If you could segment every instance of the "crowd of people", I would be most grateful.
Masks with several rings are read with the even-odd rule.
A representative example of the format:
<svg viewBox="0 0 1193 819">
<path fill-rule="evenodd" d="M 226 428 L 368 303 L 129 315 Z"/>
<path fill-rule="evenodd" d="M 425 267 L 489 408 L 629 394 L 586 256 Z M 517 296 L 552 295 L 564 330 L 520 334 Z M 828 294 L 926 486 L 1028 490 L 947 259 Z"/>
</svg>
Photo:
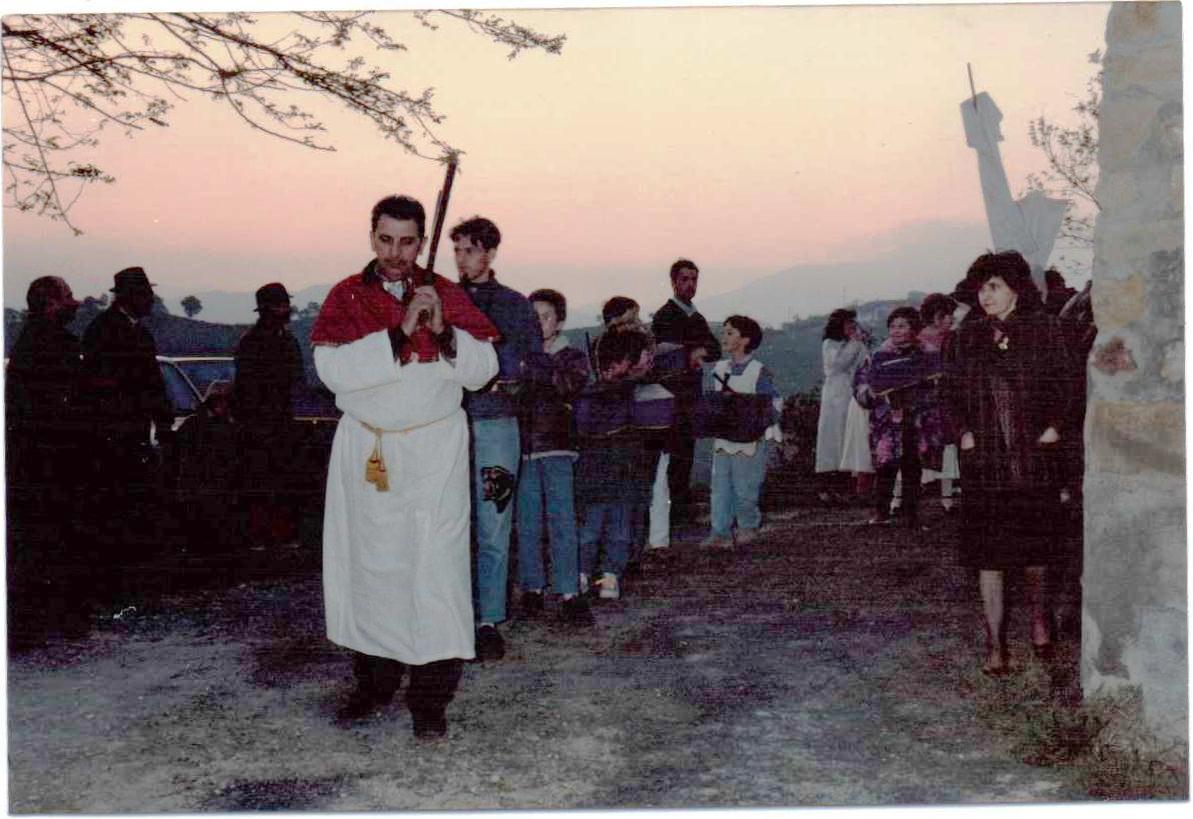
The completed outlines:
<svg viewBox="0 0 1193 819">
<path fill-rule="evenodd" d="M 520 614 L 537 617 L 557 602 L 558 615 L 567 626 L 584 629 L 596 623 L 589 599 L 619 600 L 630 562 L 669 548 L 672 526 L 690 524 L 695 516 L 690 487 L 696 438 L 714 437 L 712 526 L 704 545 L 727 549 L 754 537 L 761 522 L 758 504 L 768 438 L 777 435 L 778 394 L 769 373 L 754 356 L 763 330 L 748 316 L 729 317 L 718 340 L 693 304 L 700 269 L 690 260 L 678 259 L 669 271 L 673 295 L 647 326 L 634 299 L 616 295 L 603 304 L 602 331 L 579 348 L 566 338 L 567 300 L 557 289 L 539 289 L 525 296 L 499 281 L 494 266 L 502 235 L 492 220 L 474 216 L 451 230 L 458 284 L 417 265 L 425 240 L 425 211 L 415 199 L 393 195 L 376 204 L 369 223 L 373 261 L 332 288 L 312 331 L 315 367 L 344 413 L 333 444 L 324 516 L 324 586 L 329 638 L 354 652 L 355 688 L 339 713 L 342 719 L 359 719 L 391 701 L 404 674 L 411 673 L 407 697 L 417 736 L 442 736 L 463 660 L 498 661 L 504 657 L 511 550 L 517 557 Z M 705 401 L 702 370 L 714 362 L 716 400 Z"/>
<path fill-rule="evenodd" d="M 700 268 L 680 258 L 669 269 L 672 296 L 646 324 L 634 299 L 617 295 L 604 302 L 601 332 L 577 345 L 564 334 L 568 299 L 554 288 L 521 294 L 498 280 L 494 267 L 502 235 L 492 220 L 474 216 L 451 230 L 458 283 L 418 266 L 426 240 L 426 212 L 415 198 L 390 195 L 373 206 L 369 234 L 372 261 L 332 287 L 311 331 L 315 369 L 342 411 L 328 464 L 323 527 L 323 587 L 328 638 L 352 652 L 355 685 L 338 713 L 342 720 L 359 720 L 392 701 L 404 675 L 416 737 L 441 737 L 465 660 L 501 661 L 506 643 L 500 629 L 512 601 L 529 618 L 553 609 L 569 628 L 594 626 L 591 601 L 621 598 L 629 566 L 649 553 L 666 556 L 675 528 L 697 525 L 690 482 L 697 439 L 713 439 L 710 516 L 702 547 L 729 551 L 756 538 L 762 524 L 759 500 L 782 403 L 772 374 L 757 356 L 763 328 L 748 316 L 728 316 L 717 338 L 694 304 Z M 1056 444 L 1073 431 L 1073 376 L 1064 340 L 1016 252 L 980 256 L 955 292 L 891 311 L 886 340 L 877 347 L 851 310 L 835 310 L 826 327 L 816 470 L 828 474 L 821 501 L 873 491 L 873 524 L 889 523 L 893 503 L 919 528 L 918 495 L 924 475 L 942 478 L 942 501 L 951 509 L 955 481 L 963 478 L 962 549 L 965 564 L 978 568 L 990 647 L 983 669 L 995 675 L 1006 670 L 1002 577 L 1007 569 L 1025 567 L 1031 592 L 1033 646 L 1045 653 L 1050 645 L 1042 578 L 1057 549 L 1050 505 L 1065 480 Z M 29 315 L 8 369 L 11 528 L 19 545 L 10 561 L 11 612 L 35 611 L 48 600 L 73 601 L 73 609 L 49 618 L 84 623 L 87 615 L 79 579 L 104 547 L 129 538 L 151 437 L 164 444 L 175 434 L 152 336 L 141 324 L 153 302 L 153 285 L 140 267 L 115 274 L 114 302 L 78 340 L 66 329 L 78 305 L 64 280 L 46 276 L 29 286 Z M 250 475 L 245 536 L 273 547 L 294 540 L 293 508 L 285 502 L 285 452 L 293 389 L 304 378 L 298 345 L 288 328 L 291 300 L 283 285 L 271 282 L 257 290 L 259 320 L 238 344 L 236 383 L 211 389 L 196 422 L 183 428 L 200 446 L 228 433 L 227 417 L 236 415 L 238 453 Z M 58 543 L 74 553 L 58 574 L 38 570 Z M 76 526 L 55 512 L 81 501 L 93 511 L 77 520 L 114 526 Z M 82 436 L 98 444 L 86 469 L 77 464 Z M 518 595 L 510 601 L 510 554 L 516 555 Z"/>
<path fill-rule="evenodd" d="M 832 313 L 824 331 L 823 358 L 825 377 L 818 430 L 816 468 L 822 477 L 821 502 L 836 503 L 845 477 L 873 474 L 871 525 L 889 525 L 898 511 L 907 527 L 920 531 L 920 484 L 940 480 L 943 509 L 954 512 L 956 483 L 963 487 L 959 551 L 962 565 L 976 569 L 988 642 L 982 671 L 995 676 L 1008 672 L 1003 587 L 1006 570 L 1023 569 L 1030 613 L 1030 642 L 1037 656 L 1052 656 L 1052 632 L 1045 596 L 1047 568 L 1062 561 L 1060 509 L 1079 490 L 1084 363 L 1094 336 L 1087 294 L 1066 289 L 1059 272 L 1048 270 L 1044 295 L 1032 280 L 1030 266 L 1018 252 L 1010 251 L 980 255 L 951 294 L 933 293 L 918 307 L 898 306 L 888 314 L 886 339 L 875 348 L 853 311 L 842 308 Z"/>
<path fill-rule="evenodd" d="M 237 345 L 235 382 L 212 382 L 196 415 L 179 430 L 157 357 L 156 341 L 144 324 L 156 298 L 145 269 L 131 266 L 114 274 L 113 302 L 86 327 L 81 339 L 69 330 L 80 306 L 67 282 L 56 276 L 39 277 L 28 286 L 26 319 L 12 349 L 6 372 L 9 635 L 12 646 L 33 645 L 55 634 L 86 633 L 94 608 L 121 594 L 130 568 L 151 561 L 171 535 L 183 529 L 198 544 L 217 550 L 240 538 L 257 549 L 296 544 L 295 508 L 287 490 L 293 463 L 284 456 L 293 443 L 292 397 L 304 374 L 300 347 L 286 326 L 290 319 L 289 295 L 280 283 L 270 283 L 257 290 L 258 320 Z M 172 460 L 194 491 L 175 517 L 167 513 L 163 489 L 166 454 L 176 455 L 182 449 L 208 457 Z"/>
</svg>

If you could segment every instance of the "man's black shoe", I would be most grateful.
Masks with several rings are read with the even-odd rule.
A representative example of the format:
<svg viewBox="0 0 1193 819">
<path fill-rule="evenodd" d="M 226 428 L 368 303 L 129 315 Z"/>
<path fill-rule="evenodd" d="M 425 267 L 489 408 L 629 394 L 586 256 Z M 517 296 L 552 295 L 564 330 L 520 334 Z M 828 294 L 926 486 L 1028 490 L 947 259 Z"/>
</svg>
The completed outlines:
<svg viewBox="0 0 1193 819">
<path fill-rule="evenodd" d="M 413 721 L 413 732 L 415 737 L 420 740 L 433 740 L 447 737 L 447 722 L 445 712 L 432 713 L 412 713 Z"/>
<path fill-rule="evenodd" d="M 566 624 L 579 627 L 590 627 L 595 625 L 595 620 L 586 597 L 582 595 L 578 595 L 572 598 L 563 600 L 561 606 L 561 618 Z"/>
<path fill-rule="evenodd" d="M 521 608 L 524 617 L 530 618 L 534 618 L 542 614 L 544 610 L 544 596 L 542 592 L 524 592 L 521 597 Z"/>
<path fill-rule="evenodd" d="M 476 631 L 475 644 L 476 657 L 480 661 L 500 660 L 504 657 L 505 649 L 504 641 L 496 627 L 492 625 L 483 625 Z"/>
<path fill-rule="evenodd" d="M 385 695 L 378 695 L 371 692 L 364 691 L 358 688 L 352 692 L 347 701 L 337 712 L 337 719 L 341 721 L 357 721 L 366 718 L 376 710 L 390 703 L 393 698 L 393 694 Z"/>
</svg>

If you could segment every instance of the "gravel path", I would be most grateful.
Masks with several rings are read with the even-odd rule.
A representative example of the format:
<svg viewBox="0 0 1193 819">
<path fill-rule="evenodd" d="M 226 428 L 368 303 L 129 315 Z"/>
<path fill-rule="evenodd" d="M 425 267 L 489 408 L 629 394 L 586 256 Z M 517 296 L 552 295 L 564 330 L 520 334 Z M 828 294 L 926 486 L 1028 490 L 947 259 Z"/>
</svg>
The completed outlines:
<svg viewBox="0 0 1193 819">
<path fill-rule="evenodd" d="M 17 813 L 236 811 L 264 809 L 343 811 L 423 809 L 840 806 L 1045 802 L 1087 799 L 1068 768 L 1028 767 L 989 713 L 1005 704 L 1000 685 L 977 672 L 980 650 L 975 581 L 952 561 L 953 520 L 927 511 L 933 530 L 918 540 L 905 530 L 858 526 L 863 510 L 793 510 L 772 517 L 766 536 L 733 554 L 700 553 L 689 540 L 673 546 L 668 560 L 651 559 L 621 601 L 596 606 L 597 628 L 581 633 L 566 630 L 551 617 L 507 623 L 508 656 L 501 663 L 470 664 L 450 713 L 450 737 L 435 744 L 414 742 L 408 713 L 398 705 L 354 727 L 337 726 L 332 716 L 351 678 L 348 658 L 323 637 L 317 549 L 255 557 L 262 564 L 230 586 L 211 585 L 158 596 L 113 621 L 110 612 L 87 639 L 13 656 L 8 666 L 10 810 Z M 1075 660 L 1071 637 L 1051 670 L 1026 656 L 1023 620 L 1017 611 L 1010 630 L 1021 686 L 1038 698 L 1074 696 Z"/>
</svg>

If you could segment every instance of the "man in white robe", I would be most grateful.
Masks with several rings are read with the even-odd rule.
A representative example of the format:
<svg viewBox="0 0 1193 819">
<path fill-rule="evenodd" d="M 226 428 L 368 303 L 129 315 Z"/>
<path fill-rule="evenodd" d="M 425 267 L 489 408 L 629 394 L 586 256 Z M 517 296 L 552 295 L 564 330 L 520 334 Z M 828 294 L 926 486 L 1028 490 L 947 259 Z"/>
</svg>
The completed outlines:
<svg viewBox="0 0 1193 819">
<path fill-rule="evenodd" d="M 462 389 L 478 389 L 498 372 L 492 342 L 498 334 L 456 285 L 415 265 L 425 240 L 425 212 L 417 200 L 389 196 L 372 209 L 370 242 L 376 257 L 363 271 L 338 283 L 326 300 L 312 333 L 316 370 L 344 413 L 336 432 L 329 465 L 324 526 L 324 592 L 328 639 L 353 651 L 356 688 L 340 712 L 341 719 L 359 719 L 390 702 L 408 665 L 411 671 L 407 697 L 416 737 L 431 738 L 446 734 L 446 710 L 462 675 L 462 661 L 474 657 L 469 538 L 469 444 L 467 420 L 461 407 Z"/>
</svg>

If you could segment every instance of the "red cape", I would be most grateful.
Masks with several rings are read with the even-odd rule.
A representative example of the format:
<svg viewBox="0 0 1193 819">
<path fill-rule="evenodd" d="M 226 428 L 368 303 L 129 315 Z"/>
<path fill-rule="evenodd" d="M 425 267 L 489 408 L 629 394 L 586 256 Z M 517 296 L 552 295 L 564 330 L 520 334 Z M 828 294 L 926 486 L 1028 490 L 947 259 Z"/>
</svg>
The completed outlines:
<svg viewBox="0 0 1193 819">
<path fill-rule="evenodd" d="M 405 314 L 406 304 L 395 299 L 384 288 L 374 269 L 375 260 L 361 272 L 342 280 L 332 288 L 322 306 L 312 329 L 311 340 L 312 345 L 338 345 L 352 342 L 376 332 L 399 326 Z M 483 312 L 476 307 L 463 288 L 435 273 L 432 282 L 441 300 L 445 322 L 451 326 L 467 332 L 478 340 L 492 342 L 500 339 L 500 333 Z M 410 337 L 410 345 L 402 351 L 402 362 L 408 361 L 411 351 L 422 361 L 434 361 L 438 356 L 438 345 L 428 327 L 421 323 Z"/>
</svg>

